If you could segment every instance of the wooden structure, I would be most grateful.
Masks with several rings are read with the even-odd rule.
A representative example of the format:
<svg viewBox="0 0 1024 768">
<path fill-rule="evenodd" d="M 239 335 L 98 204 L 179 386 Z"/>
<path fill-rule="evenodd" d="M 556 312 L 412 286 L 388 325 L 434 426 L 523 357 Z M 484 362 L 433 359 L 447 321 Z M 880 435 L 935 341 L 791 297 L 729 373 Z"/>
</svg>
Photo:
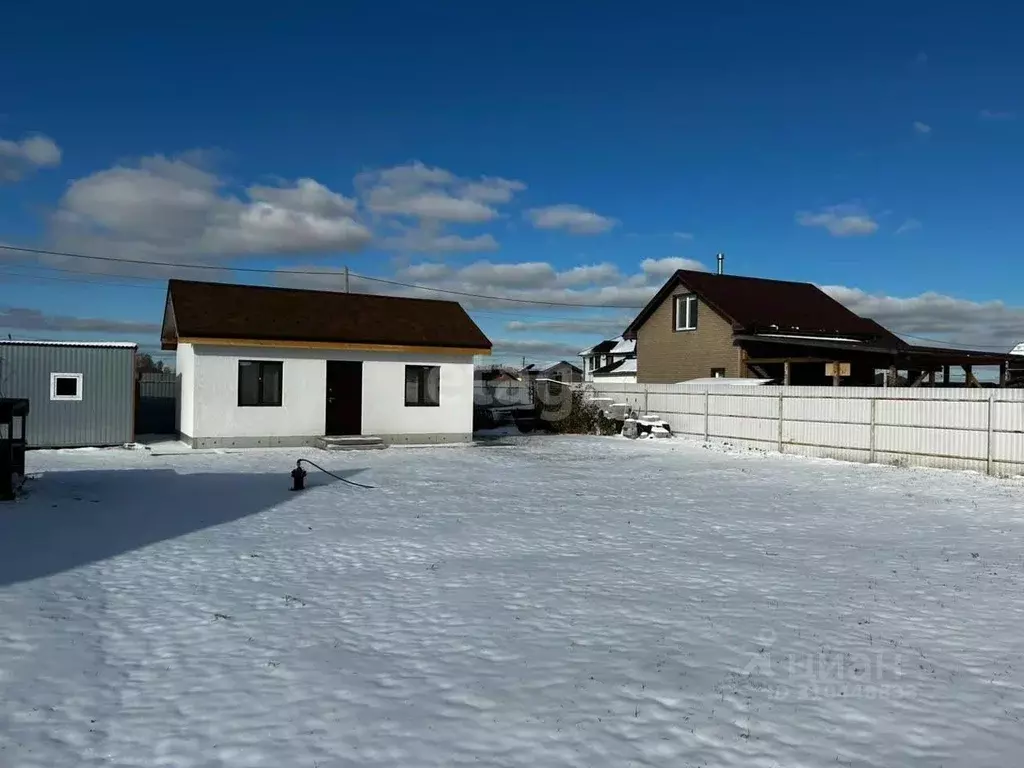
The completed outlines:
<svg viewBox="0 0 1024 768">
<path fill-rule="evenodd" d="M 21 484 L 25 475 L 26 430 L 26 422 L 29 409 L 29 400 L 21 398 L 2 398 L 0 402 L 0 501 L 14 500 L 15 491 Z"/>
<path fill-rule="evenodd" d="M 740 349 L 744 369 L 740 375 L 774 379 L 785 385 L 817 385 L 830 383 L 834 386 L 870 386 L 881 384 L 888 386 L 982 386 L 975 373 L 976 368 L 989 366 L 998 369 L 997 386 L 1006 386 L 1009 382 L 1008 370 L 1013 356 L 985 351 L 910 345 L 898 340 L 896 344 L 882 345 L 862 342 L 804 338 L 800 339 L 751 335 L 738 335 L 735 340 Z M 964 383 L 952 382 L 951 373 L 958 368 L 964 371 Z M 885 371 L 884 376 L 878 377 L 875 371 Z"/>
</svg>

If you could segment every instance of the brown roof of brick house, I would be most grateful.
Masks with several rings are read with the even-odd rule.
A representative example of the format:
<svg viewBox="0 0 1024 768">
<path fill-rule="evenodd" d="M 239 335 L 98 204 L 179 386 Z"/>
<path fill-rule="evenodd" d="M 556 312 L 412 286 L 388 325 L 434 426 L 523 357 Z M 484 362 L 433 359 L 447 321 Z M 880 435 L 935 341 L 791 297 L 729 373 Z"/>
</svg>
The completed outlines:
<svg viewBox="0 0 1024 768">
<path fill-rule="evenodd" d="M 629 325 L 625 333 L 634 337 L 639 328 L 675 288 L 681 285 L 694 293 L 710 307 L 729 321 L 736 332 L 757 333 L 802 333 L 814 335 L 828 334 L 878 340 L 889 346 L 905 345 L 902 341 L 875 321 L 860 317 L 813 284 L 685 270 L 678 270 Z"/>
<path fill-rule="evenodd" d="M 431 347 L 490 350 L 491 343 L 458 302 L 362 294 L 290 289 L 274 287 L 172 280 L 168 284 L 167 303 L 161 337 L 163 349 L 173 349 L 179 339 L 194 338 Z"/>
</svg>

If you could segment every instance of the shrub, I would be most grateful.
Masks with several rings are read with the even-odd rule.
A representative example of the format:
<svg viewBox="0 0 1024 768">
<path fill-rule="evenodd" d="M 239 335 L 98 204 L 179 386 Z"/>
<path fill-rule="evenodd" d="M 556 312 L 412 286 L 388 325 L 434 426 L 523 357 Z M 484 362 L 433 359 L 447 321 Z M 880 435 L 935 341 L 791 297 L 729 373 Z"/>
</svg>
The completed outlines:
<svg viewBox="0 0 1024 768">
<path fill-rule="evenodd" d="M 585 401 L 581 391 L 563 386 L 558 394 L 547 392 L 542 396 L 539 389 L 535 402 L 536 417 L 538 425 L 547 431 L 559 434 L 594 434 L 598 429 L 600 414 L 596 405 Z"/>
</svg>

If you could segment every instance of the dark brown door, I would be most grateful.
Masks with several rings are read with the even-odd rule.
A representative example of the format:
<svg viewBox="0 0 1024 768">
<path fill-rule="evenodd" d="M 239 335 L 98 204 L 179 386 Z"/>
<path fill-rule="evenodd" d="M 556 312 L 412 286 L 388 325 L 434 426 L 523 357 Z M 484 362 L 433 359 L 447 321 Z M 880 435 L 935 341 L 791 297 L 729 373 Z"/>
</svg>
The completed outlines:
<svg viewBox="0 0 1024 768">
<path fill-rule="evenodd" d="M 326 386 L 325 434 L 329 436 L 352 435 L 361 435 L 362 363 L 346 361 L 327 361 Z"/>
</svg>

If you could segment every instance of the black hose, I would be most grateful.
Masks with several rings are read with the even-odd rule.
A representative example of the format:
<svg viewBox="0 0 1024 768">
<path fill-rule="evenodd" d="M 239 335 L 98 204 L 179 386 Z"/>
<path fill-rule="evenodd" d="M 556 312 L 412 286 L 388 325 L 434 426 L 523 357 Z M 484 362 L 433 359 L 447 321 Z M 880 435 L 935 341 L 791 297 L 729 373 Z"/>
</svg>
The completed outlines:
<svg viewBox="0 0 1024 768">
<path fill-rule="evenodd" d="M 326 469 L 306 458 L 300 458 L 297 462 L 297 466 L 301 466 L 302 463 L 305 463 L 336 479 L 353 486 L 366 489 L 375 489 L 375 486 L 366 485 L 353 481 L 349 480 Z"/>
</svg>

